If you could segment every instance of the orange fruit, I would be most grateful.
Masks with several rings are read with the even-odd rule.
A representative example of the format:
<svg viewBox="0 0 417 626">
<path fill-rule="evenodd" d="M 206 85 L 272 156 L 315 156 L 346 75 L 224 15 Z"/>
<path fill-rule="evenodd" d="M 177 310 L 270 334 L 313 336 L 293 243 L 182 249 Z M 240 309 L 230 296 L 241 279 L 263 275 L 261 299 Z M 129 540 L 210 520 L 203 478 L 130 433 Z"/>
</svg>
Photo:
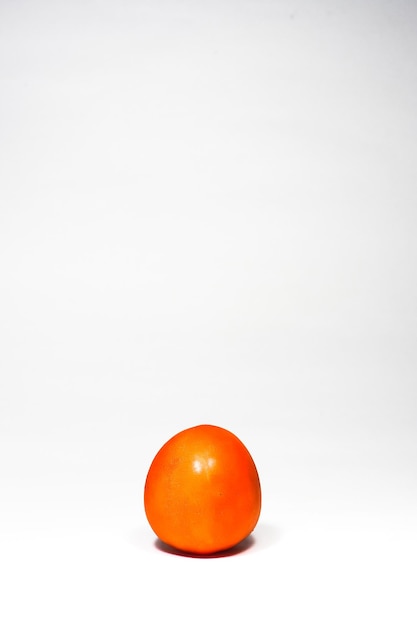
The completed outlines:
<svg viewBox="0 0 417 626">
<path fill-rule="evenodd" d="M 152 461 L 145 481 L 144 496 L 145 513 L 152 529 L 161 541 L 181 551 L 196 554 L 208 554 L 229 549 L 247 537 L 256 526 L 261 511 L 261 488 L 256 466 L 248 450 L 236 435 L 223 428 L 211 425 L 199 425 L 179 432 L 165 443 Z"/>
</svg>

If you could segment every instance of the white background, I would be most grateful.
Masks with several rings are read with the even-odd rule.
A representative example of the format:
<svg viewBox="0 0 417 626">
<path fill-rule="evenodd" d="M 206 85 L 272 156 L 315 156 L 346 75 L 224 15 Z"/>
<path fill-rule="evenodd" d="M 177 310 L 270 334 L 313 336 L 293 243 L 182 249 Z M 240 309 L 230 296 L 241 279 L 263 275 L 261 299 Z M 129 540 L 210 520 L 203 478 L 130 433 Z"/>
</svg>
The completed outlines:
<svg viewBox="0 0 417 626">
<path fill-rule="evenodd" d="M 417 211 L 417 5 L 411 1 L 253 1 L 0 1 L 0 623 L 6 625 L 240 624 L 324 625 L 417 624 L 417 552 Z M 264 487 L 260 522 L 245 550 L 221 559 L 186 558 L 160 551 L 143 513 L 142 494 L 147 469 L 158 448 L 178 430 L 200 423 L 213 423 L 232 430 L 250 448 Z"/>
</svg>

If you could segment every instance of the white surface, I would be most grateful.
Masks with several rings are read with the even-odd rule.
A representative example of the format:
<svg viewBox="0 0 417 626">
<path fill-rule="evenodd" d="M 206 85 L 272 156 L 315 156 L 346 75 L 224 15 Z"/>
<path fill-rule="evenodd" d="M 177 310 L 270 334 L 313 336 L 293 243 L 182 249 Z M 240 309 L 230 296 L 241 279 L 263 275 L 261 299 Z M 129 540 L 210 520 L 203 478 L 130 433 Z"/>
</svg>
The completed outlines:
<svg viewBox="0 0 417 626">
<path fill-rule="evenodd" d="M 1 2 L 0 11 L 0 623 L 9 626 L 25 624 L 232 624 L 245 623 L 294 625 L 417 624 L 417 580 L 416 253 L 417 71 L 417 9 L 413 2 L 126 2 Z M 158 551 L 141 506 L 146 469 L 160 446 L 179 430 L 205 421 L 232 429 L 252 451 L 263 485 L 263 510 L 253 541 L 244 552 L 225 558 L 195 560 Z"/>
</svg>

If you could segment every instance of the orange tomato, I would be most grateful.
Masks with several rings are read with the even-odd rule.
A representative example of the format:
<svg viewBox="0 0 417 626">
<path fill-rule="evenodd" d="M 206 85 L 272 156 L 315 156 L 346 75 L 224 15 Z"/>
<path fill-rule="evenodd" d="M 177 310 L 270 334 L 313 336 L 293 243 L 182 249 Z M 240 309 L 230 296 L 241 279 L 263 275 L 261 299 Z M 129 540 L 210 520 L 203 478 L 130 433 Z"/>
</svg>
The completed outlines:
<svg viewBox="0 0 417 626">
<path fill-rule="evenodd" d="M 145 512 L 150 525 L 161 541 L 181 551 L 197 554 L 209 554 L 231 548 L 248 536 L 256 526 L 261 511 L 261 489 L 257 469 L 249 452 L 242 442 L 230 431 L 211 425 L 199 425 L 179 432 L 165 443 L 153 459 L 146 478 L 144 493 Z"/>
</svg>

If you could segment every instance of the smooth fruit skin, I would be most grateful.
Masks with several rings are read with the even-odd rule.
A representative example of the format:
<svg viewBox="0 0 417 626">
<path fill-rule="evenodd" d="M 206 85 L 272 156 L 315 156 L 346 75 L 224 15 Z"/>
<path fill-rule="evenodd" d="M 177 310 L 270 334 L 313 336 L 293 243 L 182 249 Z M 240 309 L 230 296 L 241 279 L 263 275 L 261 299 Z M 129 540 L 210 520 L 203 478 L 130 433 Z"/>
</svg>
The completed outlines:
<svg viewBox="0 0 417 626">
<path fill-rule="evenodd" d="M 208 554 L 229 549 L 248 536 L 257 524 L 261 509 L 261 489 L 257 469 L 249 452 L 242 442 L 230 431 L 214 425 L 199 425 L 180 432 L 166 442 L 156 455 L 150 466 L 146 479 L 144 493 L 145 512 L 150 525 L 161 541 L 181 551 L 196 554 Z"/>
</svg>

